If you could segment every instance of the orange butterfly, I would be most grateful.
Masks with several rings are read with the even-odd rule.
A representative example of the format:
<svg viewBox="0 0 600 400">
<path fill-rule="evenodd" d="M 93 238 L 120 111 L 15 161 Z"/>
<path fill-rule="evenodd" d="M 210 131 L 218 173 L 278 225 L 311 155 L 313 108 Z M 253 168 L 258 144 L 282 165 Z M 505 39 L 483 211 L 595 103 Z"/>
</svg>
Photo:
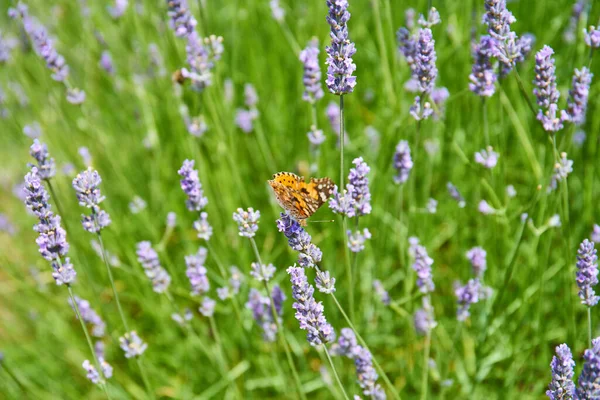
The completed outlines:
<svg viewBox="0 0 600 400">
<path fill-rule="evenodd" d="M 333 192 L 334 184 L 329 178 L 311 178 L 310 182 L 306 183 L 303 177 L 287 172 L 280 172 L 273 175 L 273 179 L 268 181 L 273 190 L 279 205 L 288 213 L 302 225 L 306 225 L 306 219 L 316 212 L 329 198 Z"/>
</svg>

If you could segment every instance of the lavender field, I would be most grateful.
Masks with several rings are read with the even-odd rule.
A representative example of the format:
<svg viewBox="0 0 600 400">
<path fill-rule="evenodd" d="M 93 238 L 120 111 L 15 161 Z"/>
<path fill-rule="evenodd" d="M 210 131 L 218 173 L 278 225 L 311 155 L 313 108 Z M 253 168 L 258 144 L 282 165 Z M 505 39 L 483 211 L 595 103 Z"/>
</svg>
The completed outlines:
<svg viewBox="0 0 600 400">
<path fill-rule="evenodd" d="M 29 0 L 5 0 L 0 11 L 0 399 L 505 399 L 600 400 L 600 324 L 597 247 L 600 243 L 600 68 L 600 7 L 594 0 L 514 1 L 496 0 L 437 1 L 347 0 Z"/>
</svg>

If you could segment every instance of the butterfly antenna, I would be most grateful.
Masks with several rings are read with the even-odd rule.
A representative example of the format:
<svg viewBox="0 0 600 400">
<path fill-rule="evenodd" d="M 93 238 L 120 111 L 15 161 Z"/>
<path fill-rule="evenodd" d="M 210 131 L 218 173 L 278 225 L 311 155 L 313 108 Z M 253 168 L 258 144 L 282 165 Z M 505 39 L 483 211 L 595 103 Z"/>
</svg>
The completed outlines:
<svg viewBox="0 0 600 400">
<path fill-rule="evenodd" d="M 310 223 L 328 223 L 335 222 L 335 220 L 320 220 L 316 221 L 307 221 Z"/>
</svg>

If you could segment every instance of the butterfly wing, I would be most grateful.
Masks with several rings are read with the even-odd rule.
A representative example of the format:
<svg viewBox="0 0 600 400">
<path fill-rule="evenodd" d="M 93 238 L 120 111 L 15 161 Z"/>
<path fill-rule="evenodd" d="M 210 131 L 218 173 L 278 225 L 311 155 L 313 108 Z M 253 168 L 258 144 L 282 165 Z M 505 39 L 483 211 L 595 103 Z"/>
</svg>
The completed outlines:
<svg viewBox="0 0 600 400">
<path fill-rule="evenodd" d="M 306 183 L 302 177 L 288 172 L 281 172 L 273 175 L 273 179 L 268 182 L 273 190 L 279 205 L 297 220 L 301 222 L 309 217 L 317 211 L 328 199 L 333 191 L 334 184 L 329 178 L 311 179 L 310 183 Z"/>
</svg>

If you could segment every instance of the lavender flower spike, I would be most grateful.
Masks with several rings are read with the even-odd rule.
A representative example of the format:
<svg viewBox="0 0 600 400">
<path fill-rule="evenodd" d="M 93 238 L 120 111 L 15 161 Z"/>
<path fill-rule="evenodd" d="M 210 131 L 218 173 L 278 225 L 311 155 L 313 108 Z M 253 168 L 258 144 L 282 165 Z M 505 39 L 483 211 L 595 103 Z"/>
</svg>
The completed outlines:
<svg viewBox="0 0 600 400">
<path fill-rule="evenodd" d="M 208 221 L 208 214 L 205 212 L 201 212 L 198 220 L 194 222 L 194 228 L 196 229 L 198 238 L 208 241 L 212 235 L 213 231 L 212 227 Z"/>
<path fill-rule="evenodd" d="M 200 211 L 208 204 L 208 200 L 204 195 L 203 189 L 198 177 L 198 171 L 194 167 L 194 160 L 188 160 L 186 159 L 178 173 L 181 177 L 181 188 L 187 196 L 186 204 L 189 211 Z"/>
<path fill-rule="evenodd" d="M 298 263 L 303 267 L 314 267 L 322 260 L 322 251 L 315 245 L 311 243 L 312 238 L 300 225 L 300 224 L 287 214 L 281 213 L 281 218 L 277 220 L 277 226 L 279 231 L 284 233 L 291 248 L 299 253 Z"/>
<path fill-rule="evenodd" d="M 396 147 L 396 151 L 394 155 L 394 167 L 397 171 L 397 175 L 393 177 L 396 184 L 400 184 L 404 183 L 408 180 L 409 176 L 414 164 L 413 163 L 411 156 L 410 148 L 408 142 L 404 140 L 401 140 Z"/>
<path fill-rule="evenodd" d="M 567 115 L 558 116 L 558 101 L 560 94 L 557 88 L 556 81 L 554 60 L 552 56 L 554 53 L 553 49 L 548 46 L 544 46 L 536 55 L 535 60 L 535 78 L 533 82 L 536 87 L 533 92 L 537 99 L 537 103 L 540 108 L 537 118 L 542 124 L 546 131 L 555 132 L 563 128 L 563 121 Z"/>
<path fill-rule="evenodd" d="M 433 38 L 431 30 L 428 28 L 424 28 L 419 31 L 419 38 L 417 44 L 416 59 L 414 75 L 417 80 L 419 87 L 419 92 L 423 94 L 426 93 L 431 93 L 434 87 L 438 72 L 435 63 L 437 58 L 434 46 L 435 42 Z"/>
<path fill-rule="evenodd" d="M 554 174 L 552 175 L 550 184 L 548 188 L 548 192 L 554 190 L 558 187 L 558 183 L 563 180 L 566 180 L 568 176 L 573 170 L 573 161 L 567 158 L 567 153 L 563 152 L 560 155 L 560 159 L 554 166 Z"/>
<path fill-rule="evenodd" d="M 469 260 L 472 266 L 474 276 L 480 279 L 484 277 L 483 276 L 487 267 L 487 263 L 486 259 L 487 253 L 483 248 L 479 247 L 474 247 L 467 251 L 466 256 Z"/>
<path fill-rule="evenodd" d="M 152 281 L 153 289 L 156 293 L 164 293 L 168 288 L 171 281 L 171 277 L 163 267 L 162 269 L 157 253 L 152 247 L 150 241 L 142 241 L 137 244 L 136 253 L 138 260 L 144 269 L 146 276 Z"/>
<path fill-rule="evenodd" d="M 136 331 L 126 332 L 122 337 L 119 338 L 120 347 L 125 353 L 125 358 L 139 357 L 144 353 L 148 346 L 142 340 L 138 335 Z"/>
<path fill-rule="evenodd" d="M 61 217 L 52 213 L 49 201 L 49 195 L 44 187 L 39 175 L 36 167 L 32 167 L 31 171 L 25 175 L 23 192 L 25 197 L 24 201 L 27 208 L 31 210 L 38 219 L 38 223 L 34 226 L 34 230 L 39 233 L 36 243 L 39 247 L 39 251 L 42 256 L 50 262 L 53 269 L 52 275 L 57 285 L 68 284 L 72 283 L 75 279 L 76 273 L 70 261 L 69 257 L 66 257 L 69 247 L 66 237 L 66 232 L 60 225 Z"/>
<path fill-rule="evenodd" d="M 89 167 L 78 175 L 73 179 L 72 185 L 75 190 L 80 205 L 91 208 L 91 215 L 82 215 L 82 225 L 85 230 L 91 233 L 98 233 L 104 228 L 108 226 L 111 222 L 109 214 L 100 208 L 98 204 L 106 198 L 101 195 L 99 187 L 102 180 L 98 172 Z"/>
<path fill-rule="evenodd" d="M 585 361 L 584 364 L 583 369 L 579 377 L 575 395 L 575 399 L 596 399 L 600 397 L 600 338 L 596 338 L 592 340 L 592 349 L 586 349 L 583 357 Z"/>
<path fill-rule="evenodd" d="M 324 96 L 324 95 L 321 85 L 321 71 L 318 58 L 319 50 L 315 45 L 311 43 L 300 53 L 299 59 L 303 63 L 304 69 L 303 82 L 305 89 L 303 96 L 303 100 L 313 104 Z"/>
<path fill-rule="evenodd" d="M 572 88 L 569 92 L 569 96 L 566 113 L 568 117 L 569 121 L 577 125 L 582 125 L 585 121 L 585 117 L 589 94 L 589 90 L 593 76 L 589 69 L 584 66 L 581 70 L 575 69 L 572 81 Z"/>
<path fill-rule="evenodd" d="M 274 275 L 276 270 L 275 266 L 272 264 L 264 265 L 266 264 L 260 264 L 254 261 L 251 265 L 250 275 L 254 277 L 258 281 L 264 281 L 268 282 Z"/>
<path fill-rule="evenodd" d="M 593 49 L 596 49 L 600 47 L 600 26 L 598 29 L 594 26 L 590 26 L 589 29 L 585 30 L 584 31 L 585 38 L 585 42 L 587 46 Z"/>
<path fill-rule="evenodd" d="M 469 311 L 471 304 L 477 303 L 482 289 L 479 279 L 471 279 L 463 287 L 458 283 L 455 287 L 455 295 L 457 298 L 458 303 L 457 318 L 460 321 L 465 321 L 470 315 Z"/>
<path fill-rule="evenodd" d="M 92 329 L 91 334 L 96 337 L 100 337 L 104 336 L 106 327 L 105 323 L 99 315 L 91 307 L 89 301 L 82 299 L 77 296 L 74 296 L 76 305 L 83 321 L 92 325 Z M 74 305 L 70 297 L 68 300 L 69 305 L 74 309 Z"/>
<path fill-rule="evenodd" d="M 371 238 L 371 234 L 367 228 L 364 228 L 362 232 L 360 230 L 353 232 L 350 230 L 347 231 L 348 241 L 348 246 L 351 252 L 357 253 L 364 250 L 366 241 Z"/>
<path fill-rule="evenodd" d="M 482 36 L 479 43 L 473 46 L 473 55 L 474 61 L 471 74 L 469 76 L 469 89 L 474 93 L 483 97 L 491 97 L 495 92 L 495 83 L 497 80 L 497 75 L 494 71 L 491 58 L 493 56 L 495 41 L 489 36 Z"/>
<path fill-rule="evenodd" d="M 192 296 L 201 295 L 207 293 L 210 288 L 210 284 L 207 275 L 207 270 L 204 266 L 207 256 L 207 249 L 201 246 L 196 254 L 185 256 L 186 274 L 190 282 L 192 290 Z"/>
<path fill-rule="evenodd" d="M 488 169 L 491 169 L 496 166 L 499 156 L 499 154 L 493 150 L 492 146 L 488 146 L 487 148 L 475 153 L 475 162 L 479 164 Z"/>
<path fill-rule="evenodd" d="M 562 344 L 556 347 L 556 354 L 552 359 L 551 365 L 552 375 L 552 380 L 548 387 L 546 394 L 551 400 L 564 400 L 573 399 L 575 395 L 575 386 L 573 382 L 574 370 L 575 363 L 573 359 L 571 351 L 566 344 Z"/>
<path fill-rule="evenodd" d="M 356 166 L 350 169 L 348 177 L 348 187 L 352 186 L 352 196 L 356 210 L 355 215 L 358 216 L 363 216 L 371 213 L 371 196 L 369 188 L 369 180 L 367 176 L 370 171 L 370 167 L 364 162 L 362 157 L 358 157 L 351 162 Z"/>
<path fill-rule="evenodd" d="M 34 139 L 33 143 L 30 147 L 30 154 L 37 162 L 38 176 L 43 180 L 48 180 L 54 176 L 56 172 L 55 163 L 54 158 L 51 158 L 47 148 L 46 144 L 40 143 L 38 139 Z"/>
<path fill-rule="evenodd" d="M 307 331 L 307 339 L 310 344 L 314 346 L 331 342 L 334 338 L 334 332 L 332 326 L 327 322 L 323 312 L 324 308 L 321 302 L 316 302 L 313 296 L 314 288 L 309 284 L 303 268 L 294 266 L 287 269 L 292 285 L 292 297 L 296 300 L 292 306 L 296 311 L 295 317 L 300 322 L 300 328 Z"/>
<path fill-rule="evenodd" d="M 248 208 L 247 211 L 242 209 L 243 208 L 238 208 L 236 212 L 233 213 L 233 220 L 237 222 L 240 236 L 251 238 L 255 236 L 255 234 L 258 229 L 258 224 L 260 216 L 260 211 L 256 211 L 252 208 Z"/>
<path fill-rule="evenodd" d="M 348 33 L 347 22 L 350 18 L 350 14 L 347 10 L 349 5 L 347 0 L 327 0 L 327 5 L 329 9 L 328 15 L 326 19 L 330 26 L 331 46 L 326 46 L 326 52 L 328 56 L 326 62 L 328 66 L 326 83 L 331 93 L 338 95 L 348 94 L 352 92 L 356 84 L 356 77 L 352 76 L 353 72 L 356 70 L 356 66 L 353 62 L 352 57 L 356 52 L 355 44 L 349 40 Z"/>
<path fill-rule="evenodd" d="M 429 296 L 424 296 L 422 299 L 422 308 L 418 309 L 414 315 L 414 324 L 416 332 L 421 335 L 425 335 L 437 326 L 434 316 L 434 310 L 430 300 Z"/>
<path fill-rule="evenodd" d="M 592 307 L 598 303 L 600 297 L 596 295 L 593 286 L 598 285 L 598 262 L 597 251 L 594 247 L 594 243 L 589 241 L 587 238 L 581 244 L 577 253 L 577 266 L 576 281 L 579 288 L 579 296 L 581 299 L 582 304 Z"/>
<path fill-rule="evenodd" d="M 432 278 L 432 271 L 431 266 L 434 262 L 432 258 L 428 255 L 425 247 L 419 244 L 417 239 L 416 243 L 412 243 L 409 251 L 414 258 L 413 268 L 417 274 L 417 285 L 419 288 L 420 292 L 426 294 L 432 292 L 435 288 Z"/>
</svg>

